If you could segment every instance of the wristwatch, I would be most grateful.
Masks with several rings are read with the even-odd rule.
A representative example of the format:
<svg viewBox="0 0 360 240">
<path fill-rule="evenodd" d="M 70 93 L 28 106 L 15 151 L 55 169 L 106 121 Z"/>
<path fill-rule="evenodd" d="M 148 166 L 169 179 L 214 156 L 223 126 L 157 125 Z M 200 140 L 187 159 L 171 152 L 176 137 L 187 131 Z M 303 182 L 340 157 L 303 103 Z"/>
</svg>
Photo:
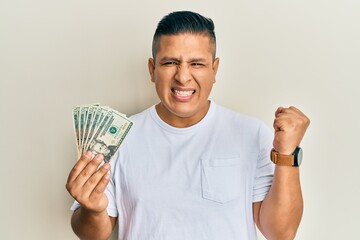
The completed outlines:
<svg viewBox="0 0 360 240">
<path fill-rule="evenodd" d="M 300 147 L 296 147 L 295 151 L 290 155 L 286 155 L 280 154 L 274 149 L 271 150 L 271 154 L 270 155 L 271 161 L 275 164 L 283 166 L 289 166 L 298 167 L 301 165 L 303 153 L 301 148 Z"/>
</svg>

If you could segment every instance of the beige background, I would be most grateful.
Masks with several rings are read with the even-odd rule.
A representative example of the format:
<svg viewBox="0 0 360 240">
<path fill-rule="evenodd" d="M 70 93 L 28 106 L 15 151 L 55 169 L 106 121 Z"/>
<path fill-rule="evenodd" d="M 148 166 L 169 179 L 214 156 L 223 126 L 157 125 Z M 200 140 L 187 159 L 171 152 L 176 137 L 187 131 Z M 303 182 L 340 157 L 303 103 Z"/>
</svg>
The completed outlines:
<svg viewBox="0 0 360 240">
<path fill-rule="evenodd" d="M 73 106 L 86 103 L 99 102 L 131 115 L 157 102 L 157 98 L 147 72 L 147 59 L 150 55 L 151 39 L 157 23 L 163 15 L 175 10 L 195 10 L 215 20 L 218 42 L 218 52 L 221 62 L 216 84 L 211 98 L 218 103 L 238 111 L 258 117 L 271 126 L 276 106 L 296 105 L 311 117 L 312 123 L 302 144 L 305 156 L 301 169 L 305 207 L 304 217 L 297 238 L 303 240 L 324 239 L 328 240 L 347 239 L 358 239 L 360 190 L 359 163 L 360 110 L 359 106 L 360 56 L 360 5 L 358 0 L 266 1 L 133 1 L 91 1 L 0 0 L 0 86 L 1 178 L 1 208 L 0 239 L 50 239 L 54 240 L 75 239 L 69 224 L 71 199 L 64 187 L 68 173 L 76 159 L 75 143 L 72 127 L 71 111 Z"/>
</svg>

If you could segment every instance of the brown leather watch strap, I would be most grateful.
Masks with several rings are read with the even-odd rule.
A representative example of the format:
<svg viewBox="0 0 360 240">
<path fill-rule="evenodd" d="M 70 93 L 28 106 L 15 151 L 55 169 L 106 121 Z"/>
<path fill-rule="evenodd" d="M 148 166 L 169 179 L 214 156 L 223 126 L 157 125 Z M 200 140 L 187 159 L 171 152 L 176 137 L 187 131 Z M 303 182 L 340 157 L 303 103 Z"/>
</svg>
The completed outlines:
<svg viewBox="0 0 360 240">
<path fill-rule="evenodd" d="M 294 155 L 284 155 L 280 154 L 273 149 L 272 148 L 270 158 L 271 156 L 271 161 L 275 164 L 283 166 L 294 166 Z"/>
</svg>

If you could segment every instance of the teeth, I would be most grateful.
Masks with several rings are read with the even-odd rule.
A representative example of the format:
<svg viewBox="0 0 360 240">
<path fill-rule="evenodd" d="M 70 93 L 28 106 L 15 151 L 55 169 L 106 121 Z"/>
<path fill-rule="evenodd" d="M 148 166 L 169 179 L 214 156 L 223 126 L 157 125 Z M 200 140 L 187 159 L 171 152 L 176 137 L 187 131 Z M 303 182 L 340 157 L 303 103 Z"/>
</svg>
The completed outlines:
<svg viewBox="0 0 360 240">
<path fill-rule="evenodd" d="M 184 91 L 174 90 L 174 93 L 177 95 L 182 96 L 186 97 L 184 96 L 189 96 L 193 94 L 194 91 Z"/>
</svg>

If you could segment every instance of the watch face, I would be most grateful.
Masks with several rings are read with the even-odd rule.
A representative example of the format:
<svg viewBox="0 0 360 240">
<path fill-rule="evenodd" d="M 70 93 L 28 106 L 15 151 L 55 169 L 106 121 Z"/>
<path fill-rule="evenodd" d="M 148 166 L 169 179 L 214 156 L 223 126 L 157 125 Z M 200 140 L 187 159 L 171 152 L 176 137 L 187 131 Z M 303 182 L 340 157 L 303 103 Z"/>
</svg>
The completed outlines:
<svg viewBox="0 0 360 240">
<path fill-rule="evenodd" d="M 294 153 L 295 163 L 294 165 L 296 166 L 300 166 L 302 162 L 303 152 L 301 148 L 297 147 Z"/>
</svg>

